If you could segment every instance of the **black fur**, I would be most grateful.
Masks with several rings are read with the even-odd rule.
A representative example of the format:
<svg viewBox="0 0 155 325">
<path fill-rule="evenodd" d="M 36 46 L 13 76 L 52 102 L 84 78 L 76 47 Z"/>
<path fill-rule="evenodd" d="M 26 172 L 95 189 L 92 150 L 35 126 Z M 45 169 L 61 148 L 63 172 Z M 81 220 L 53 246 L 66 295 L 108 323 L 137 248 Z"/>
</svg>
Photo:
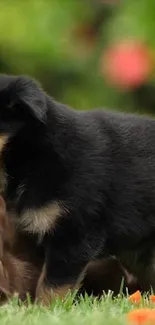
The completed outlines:
<svg viewBox="0 0 155 325">
<path fill-rule="evenodd" d="M 113 255 L 120 259 L 129 270 L 155 288 L 155 280 L 153 267 L 155 240 L 155 120 L 132 115 L 115 113 L 102 110 L 97 110 L 86 112 L 73 110 L 53 100 L 40 89 L 35 82 L 23 77 L 0 76 L 0 132 L 10 134 L 9 140 L 2 153 L 2 157 L 7 177 L 7 187 L 4 194 L 9 210 L 14 210 L 18 219 L 26 209 L 37 209 L 53 202 L 62 202 L 66 212 L 59 220 L 54 232 L 45 235 L 42 242 L 45 248 L 45 261 L 47 269 L 46 281 L 53 287 L 70 283 L 74 285 L 80 274 L 89 261 L 108 256 Z M 23 194 L 18 198 L 18 190 L 21 184 L 25 184 Z"/>
</svg>

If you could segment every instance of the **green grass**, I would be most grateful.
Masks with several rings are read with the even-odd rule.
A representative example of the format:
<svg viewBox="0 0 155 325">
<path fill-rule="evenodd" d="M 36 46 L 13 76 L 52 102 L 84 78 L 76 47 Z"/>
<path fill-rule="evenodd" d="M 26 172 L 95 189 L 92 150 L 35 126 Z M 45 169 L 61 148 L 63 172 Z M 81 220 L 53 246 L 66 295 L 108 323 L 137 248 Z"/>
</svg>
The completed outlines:
<svg viewBox="0 0 155 325">
<path fill-rule="evenodd" d="M 9 304 L 5 305 L 0 308 L 0 324 L 13 325 L 29 325 L 27 324 L 45 325 L 96 325 L 94 324 L 100 325 L 127 324 L 126 319 L 126 314 L 131 310 L 136 307 L 131 304 L 126 297 L 121 297 L 121 295 L 116 299 L 112 299 L 111 294 L 99 300 L 95 299 L 86 297 L 81 299 L 77 304 L 73 303 L 73 297 L 69 294 L 63 303 L 59 300 L 51 304 L 50 308 L 45 308 L 35 305 L 29 304 L 27 308 L 23 305 L 19 306 L 16 299 L 12 300 Z M 146 297 L 141 303 L 138 308 L 146 306 L 152 307 Z"/>
</svg>

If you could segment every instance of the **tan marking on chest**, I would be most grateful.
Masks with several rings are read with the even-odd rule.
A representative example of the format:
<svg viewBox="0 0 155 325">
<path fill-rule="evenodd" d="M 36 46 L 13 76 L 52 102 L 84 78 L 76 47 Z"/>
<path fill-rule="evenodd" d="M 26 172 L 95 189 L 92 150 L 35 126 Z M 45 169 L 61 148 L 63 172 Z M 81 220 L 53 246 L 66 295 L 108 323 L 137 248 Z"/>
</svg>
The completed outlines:
<svg viewBox="0 0 155 325">
<path fill-rule="evenodd" d="M 55 202 L 48 205 L 39 209 L 33 210 L 34 209 L 29 209 L 25 212 L 18 218 L 19 226 L 24 230 L 34 234 L 38 234 L 41 239 L 45 234 L 46 233 L 50 232 L 55 227 L 56 223 L 60 217 L 66 214 L 66 211 L 61 204 Z"/>
<path fill-rule="evenodd" d="M 8 140 L 9 136 L 10 135 L 6 135 L 2 134 L 4 135 L 0 135 L 0 153 L 2 151 Z"/>
</svg>

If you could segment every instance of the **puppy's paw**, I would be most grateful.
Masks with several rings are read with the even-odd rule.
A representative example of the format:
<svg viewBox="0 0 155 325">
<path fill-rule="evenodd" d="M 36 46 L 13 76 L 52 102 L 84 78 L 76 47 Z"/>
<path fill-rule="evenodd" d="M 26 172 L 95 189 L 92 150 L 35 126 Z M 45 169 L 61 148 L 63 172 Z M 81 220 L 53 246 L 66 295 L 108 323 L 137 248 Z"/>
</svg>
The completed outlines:
<svg viewBox="0 0 155 325">
<path fill-rule="evenodd" d="M 53 300 L 54 296 L 52 294 L 52 290 L 48 288 L 42 288 L 44 287 L 40 288 L 40 290 L 37 290 L 36 293 L 36 297 L 35 301 L 37 304 L 41 304 L 43 306 L 47 306 L 48 308 L 51 304 Z"/>
</svg>

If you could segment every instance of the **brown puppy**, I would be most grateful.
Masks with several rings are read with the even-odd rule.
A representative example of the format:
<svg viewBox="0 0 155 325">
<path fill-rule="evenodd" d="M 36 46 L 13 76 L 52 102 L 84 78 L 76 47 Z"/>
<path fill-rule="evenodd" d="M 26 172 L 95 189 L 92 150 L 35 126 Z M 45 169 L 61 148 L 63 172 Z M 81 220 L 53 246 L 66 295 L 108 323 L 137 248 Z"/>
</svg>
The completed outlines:
<svg viewBox="0 0 155 325">
<path fill-rule="evenodd" d="M 28 247 L 24 241 L 24 240 L 21 241 L 19 236 L 13 225 L 10 220 L 7 216 L 6 212 L 5 203 L 2 197 L 0 195 L 0 304 L 4 303 L 16 293 L 18 294 L 21 300 L 26 300 L 26 294 L 29 293 L 33 301 L 35 297 L 35 292 L 37 284 L 38 279 L 41 272 L 41 265 L 39 269 L 39 262 L 37 262 L 37 258 L 35 258 L 33 264 L 31 260 L 31 255 L 29 252 Z M 21 258 L 21 252 L 23 252 Z"/>
</svg>

